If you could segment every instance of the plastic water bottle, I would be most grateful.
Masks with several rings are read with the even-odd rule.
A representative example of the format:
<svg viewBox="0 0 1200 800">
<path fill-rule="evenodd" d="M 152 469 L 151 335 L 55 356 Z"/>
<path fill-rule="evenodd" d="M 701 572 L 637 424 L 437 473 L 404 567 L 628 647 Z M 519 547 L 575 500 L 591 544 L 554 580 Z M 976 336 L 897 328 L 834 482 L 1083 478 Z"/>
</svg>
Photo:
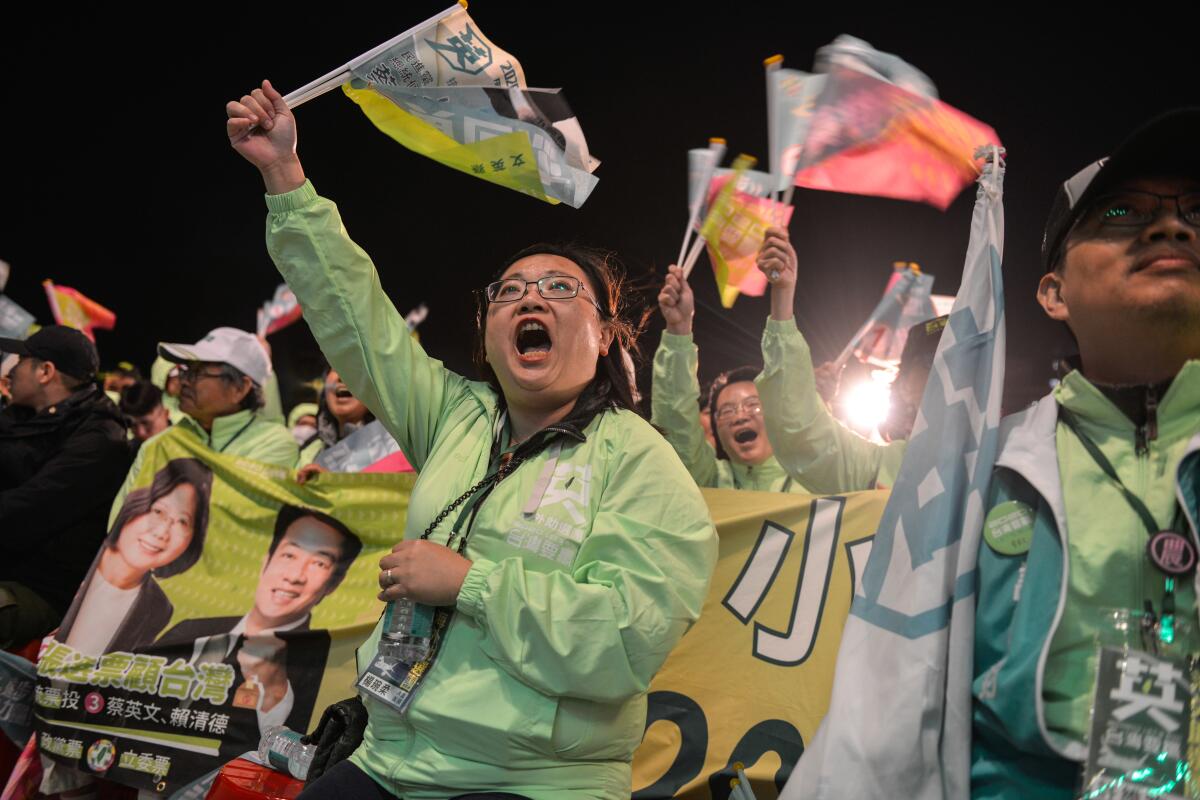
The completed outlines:
<svg viewBox="0 0 1200 800">
<path fill-rule="evenodd" d="M 284 726 L 272 726 L 263 733 L 258 750 L 258 754 L 263 763 L 278 771 L 286 773 L 300 780 L 306 780 L 317 748 L 315 744 L 305 744 L 301 742 L 302 734 L 291 730 Z"/>
<path fill-rule="evenodd" d="M 434 608 L 408 599 L 402 598 L 389 602 L 385 614 L 384 626 L 379 645 L 379 653 L 411 665 L 424 660 L 430 652 Z"/>
</svg>

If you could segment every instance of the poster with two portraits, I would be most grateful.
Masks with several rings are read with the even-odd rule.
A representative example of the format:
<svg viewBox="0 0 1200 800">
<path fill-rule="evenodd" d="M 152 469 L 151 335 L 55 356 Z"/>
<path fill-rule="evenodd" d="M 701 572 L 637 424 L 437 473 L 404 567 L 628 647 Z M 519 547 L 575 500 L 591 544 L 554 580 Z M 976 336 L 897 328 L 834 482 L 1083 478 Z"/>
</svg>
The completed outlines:
<svg viewBox="0 0 1200 800">
<path fill-rule="evenodd" d="M 377 597 L 378 560 L 401 538 L 414 474 L 326 474 L 302 487 L 286 469 L 216 453 L 185 432 L 175 428 L 144 449 L 143 464 L 59 630 L 43 643 L 33 713 L 40 752 L 62 766 L 169 796 L 244 752 L 256 749 L 262 731 L 277 724 L 307 733 L 326 706 L 354 694 L 356 648 L 367 637 L 383 609 Z"/>
</svg>

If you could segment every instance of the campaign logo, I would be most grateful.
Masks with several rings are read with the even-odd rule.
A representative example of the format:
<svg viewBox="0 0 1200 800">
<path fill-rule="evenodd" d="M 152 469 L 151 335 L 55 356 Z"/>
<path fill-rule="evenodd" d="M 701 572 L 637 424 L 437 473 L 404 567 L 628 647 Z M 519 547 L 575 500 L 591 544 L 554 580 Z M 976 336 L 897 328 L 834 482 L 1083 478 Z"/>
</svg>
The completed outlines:
<svg viewBox="0 0 1200 800">
<path fill-rule="evenodd" d="M 97 714 L 103 711 L 105 704 L 103 696 L 98 692 L 89 692 L 84 699 L 84 709 L 90 714 Z"/>
<path fill-rule="evenodd" d="M 87 750 L 86 761 L 89 768 L 96 772 L 104 772 L 108 770 L 116 759 L 117 751 L 114 743 L 107 739 L 99 739 L 92 743 Z"/>
<path fill-rule="evenodd" d="M 485 40 L 467 23 L 462 31 L 448 37 L 445 44 L 426 39 L 426 43 L 439 55 L 452 70 L 476 76 L 492 65 L 493 57 L 491 48 Z"/>
</svg>

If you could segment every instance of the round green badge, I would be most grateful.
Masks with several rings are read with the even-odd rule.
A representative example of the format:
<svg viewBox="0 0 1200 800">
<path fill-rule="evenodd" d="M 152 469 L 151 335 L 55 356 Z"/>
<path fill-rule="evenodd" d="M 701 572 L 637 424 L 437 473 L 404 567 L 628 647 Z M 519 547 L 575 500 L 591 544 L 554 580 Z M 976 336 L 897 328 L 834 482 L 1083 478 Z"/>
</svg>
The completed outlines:
<svg viewBox="0 0 1200 800">
<path fill-rule="evenodd" d="M 989 511 L 984 524 L 984 538 L 989 547 L 1003 555 L 1020 555 L 1029 551 L 1032 537 L 1034 516 L 1032 508 L 1028 505 L 1018 501 L 1007 501 L 996 506 Z"/>
</svg>

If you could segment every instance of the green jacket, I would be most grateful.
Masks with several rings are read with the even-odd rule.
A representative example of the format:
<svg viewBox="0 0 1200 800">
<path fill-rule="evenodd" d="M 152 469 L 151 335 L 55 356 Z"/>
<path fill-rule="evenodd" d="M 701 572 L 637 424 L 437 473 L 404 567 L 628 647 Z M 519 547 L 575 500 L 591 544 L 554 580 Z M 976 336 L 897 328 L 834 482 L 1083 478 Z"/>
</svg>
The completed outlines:
<svg viewBox="0 0 1200 800">
<path fill-rule="evenodd" d="M 774 492 L 810 493 L 803 484 L 790 477 L 773 455 L 761 464 L 752 466 L 717 457 L 716 452 L 703 435 L 698 408 L 700 390 L 697 377 L 697 350 L 691 334 L 677 335 L 664 331 L 660 345 L 654 355 L 651 399 L 652 423 L 660 428 L 699 486 Z"/>
<path fill-rule="evenodd" d="M 884 445 L 876 444 L 846 428 L 831 415 L 816 390 L 815 376 L 809 347 L 793 321 L 767 320 L 762 342 L 764 369 L 756 381 L 758 388 L 768 435 L 776 457 L 789 474 L 818 494 L 832 494 L 878 488 L 891 488 L 898 473 L 906 446 L 905 440 Z"/>
<path fill-rule="evenodd" d="M 244 410 L 214 420 L 211 434 L 187 414 L 181 414 L 179 421 L 145 442 L 139 449 L 125 480 L 111 507 L 109 522 L 110 528 L 140 471 L 148 446 L 160 437 L 175 436 L 192 436 L 216 451 L 292 469 L 297 465 L 298 447 L 290 432 L 280 423 L 262 418 L 261 412 Z"/>
<path fill-rule="evenodd" d="M 184 415 L 180 409 L 178 397 L 167 395 L 165 389 L 167 380 L 170 370 L 177 365 L 159 355 L 153 363 L 151 369 L 151 383 L 163 391 L 162 402 L 167 411 L 171 424 L 177 424 Z"/>
<path fill-rule="evenodd" d="M 1149 454 L 1135 455 L 1132 423 L 1078 373 L 1067 376 L 1059 390 L 1025 411 L 1003 420 L 997 464 L 987 509 L 1018 501 L 1033 511 L 1029 551 L 1008 556 L 981 542 L 978 559 L 978 595 L 974 639 L 972 796 L 978 798 L 1072 797 L 1086 751 L 1078 736 L 1078 694 L 1092 689 L 1091 646 L 1080 644 L 1098 632 L 1101 607 L 1139 607 L 1146 596 L 1161 602 L 1161 577 L 1155 577 L 1144 556 L 1146 528 L 1057 418 L 1060 402 L 1073 410 L 1131 489 L 1144 499 L 1165 527 L 1169 520 L 1172 493 L 1182 503 L 1194 542 L 1200 503 L 1200 361 L 1186 363 L 1159 405 L 1159 438 L 1149 443 Z M 1179 613 L 1197 626 L 1194 585 L 1177 591 Z"/>
<path fill-rule="evenodd" d="M 581 432 L 523 463 L 479 505 L 466 553 L 472 562 L 441 649 L 404 718 L 368 697 L 369 725 L 352 761 L 388 790 L 409 800 L 440 798 L 471 791 L 508 791 L 536 799 L 629 797 L 632 755 L 644 732 L 648 684 L 672 648 L 700 613 L 716 558 L 715 531 L 699 491 L 668 444 L 640 416 L 623 410 L 597 413 Z M 268 197 L 268 251 L 299 300 L 316 341 L 350 389 L 383 422 L 420 474 L 409 501 L 405 538 L 416 538 L 446 505 L 487 473 L 496 432 L 504 429 L 499 396 L 485 384 L 465 380 L 425 354 L 384 292 L 369 257 L 348 238 L 335 207 L 307 184 L 291 193 Z M 375 652 L 379 629 L 360 651 L 360 664 Z M 430 538 L 444 544 L 454 514 Z"/>
</svg>

